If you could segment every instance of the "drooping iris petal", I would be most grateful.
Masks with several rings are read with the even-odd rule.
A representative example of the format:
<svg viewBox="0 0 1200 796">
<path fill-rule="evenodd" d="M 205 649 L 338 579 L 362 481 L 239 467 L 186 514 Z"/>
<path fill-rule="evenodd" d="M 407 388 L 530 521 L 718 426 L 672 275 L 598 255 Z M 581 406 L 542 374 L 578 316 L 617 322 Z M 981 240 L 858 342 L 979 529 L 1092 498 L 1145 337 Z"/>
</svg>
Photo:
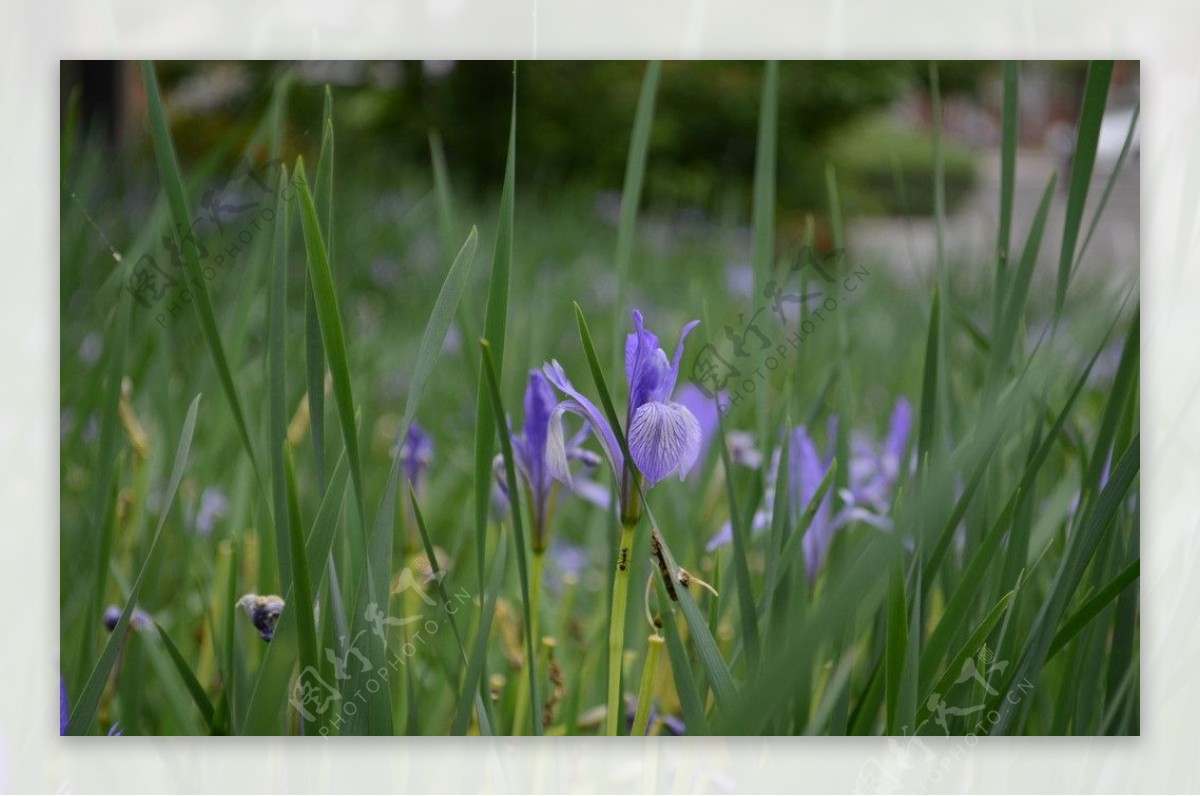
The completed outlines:
<svg viewBox="0 0 1200 796">
<path fill-rule="evenodd" d="M 650 401 L 637 408 L 630 425 L 628 441 L 631 456 L 650 487 L 671 473 L 678 473 L 682 479 L 695 462 L 699 454 L 701 442 L 701 431 L 698 421 L 687 408 L 678 403 Z"/>
<path fill-rule="evenodd" d="M 567 378 L 561 366 L 555 359 L 543 367 L 543 374 L 558 389 L 569 396 L 571 400 L 560 402 L 551 414 L 548 430 L 546 452 L 546 462 L 551 475 L 554 479 L 570 484 L 570 477 L 566 467 L 566 446 L 561 417 L 563 412 L 570 412 L 584 419 L 600 441 L 616 477 L 619 478 L 624 466 L 624 458 L 613 430 L 605 417 L 595 405 L 577 390 Z"/>
</svg>

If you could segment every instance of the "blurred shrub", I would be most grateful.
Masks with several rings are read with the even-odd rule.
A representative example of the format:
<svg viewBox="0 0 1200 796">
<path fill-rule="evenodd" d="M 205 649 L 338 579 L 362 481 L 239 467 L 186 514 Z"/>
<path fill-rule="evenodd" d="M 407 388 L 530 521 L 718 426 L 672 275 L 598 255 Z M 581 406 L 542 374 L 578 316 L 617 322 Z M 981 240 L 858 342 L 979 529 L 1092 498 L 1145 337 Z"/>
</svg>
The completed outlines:
<svg viewBox="0 0 1200 796">
<path fill-rule="evenodd" d="M 405 62 L 238 63 L 239 80 L 228 77 L 232 65 L 173 62 L 162 67 L 164 84 L 197 96 L 196 76 L 210 75 L 209 83 L 250 87 L 177 122 L 181 148 L 199 154 L 219 140 L 221 127 L 238 129 L 267 105 L 273 84 L 290 68 L 297 80 L 288 100 L 291 144 L 314 150 L 318 142 L 323 82 L 334 84 L 339 152 L 356 152 L 359 158 L 389 169 L 427 169 L 430 130 L 438 130 L 458 189 L 484 195 L 498 190 L 506 151 L 513 68 L 508 61 Z M 850 142 L 842 131 L 847 124 L 886 105 L 927 78 L 927 64 L 907 61 L 795 61 L 781 63 L 777 185 L 780 210 L 823 212 L 827 206 L 823 167 L 832 145 L 839 155 L 839 180 L 853 179 L 855 200 L 872 209 L 885 210 L 895 193 L 891 157 L 898 153 L 915 213 L 930 206 L 929 158 L 917 137 L 900 140 L 860 130 Z M 658 96 L 645 190 L 647 204 L 668 207 L 689 206 L 746 216 L 750 202 L 763 62 L 664 62 Z M 518 178 L 542 196 L 621 189 L 632 123 L 646 63 L 631 61 L 538 61 L 519 64 Z M 969 166 L 948 152 L 947 173 L 951 194 L 969 185 Z M 983 67 L 964 63 L 943 69 L 951 86 L 966 87 Z"/>
<path fill-rule="evenodd" d="M 931 134 L 905 126 L 882 113 L 851 123 L 829 147 L 830 159 L 836 169 L 844 207 L 849 213 L 893 215 L 932 215 L 934 205 L 934 178 Z M 975 157 L 969 149 L 942 139 L 947 212 L 951 212 L 973 187 L 977 176 Z"/>
<path fill-rule="evenodd" d="M 691 204 L 712 208 L 725 201 L 748 199 L 754 163 L 763 64 L 759 62 L 665 62 L 658 95 L 646 187 L 648 203 Z M 542 186 L 562 186 L 575 183 L 602 189 L 621 188 L 632 122 L 645 63 L 609 61 L 605 62 L 532 62 L 519 65 L 519 159 L 524 176 Z M 781 65 L 779 125 L 779 193 L 781 203 L 810 207 L 824 205 L 822 183 L 816 150 L 831 132 L 857 115 L 893 100 L 914 77 L 907 62 L 786 62 Z M 410 123 L 436 126 L 442 133 L 450 161 L 476 185 L 495 183 L 502 162 L 506 137 L 511 69 L 508 63 L 461 62 L 444 78 L 421 86 L 422 104 L 401 110 L 403 99 L 397 98 L 396 114 L 411 113 Z M 410 156 L 422 155 L 419 145 Z"/>
</svg>

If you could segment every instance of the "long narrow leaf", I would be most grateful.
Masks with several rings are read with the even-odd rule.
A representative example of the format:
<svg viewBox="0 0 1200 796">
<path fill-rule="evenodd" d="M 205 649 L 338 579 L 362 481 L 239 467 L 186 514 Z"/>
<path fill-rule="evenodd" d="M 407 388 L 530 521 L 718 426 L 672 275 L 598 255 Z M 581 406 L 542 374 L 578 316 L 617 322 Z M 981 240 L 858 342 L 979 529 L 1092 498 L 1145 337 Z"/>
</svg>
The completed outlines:
<svg viewBox="0 0 1200 796">
<path fill-rule="evenodd" d="M 66 735 L 83 735 L 94 721 L 99 702 L 110 673 L 126 637 L 126 631 L 135 606 L 138 602 L 143 584 L 154 561 L 154 557 L 172 504 L 185 470 L 197 419 L 200 395 L 193 399 L 187 413 L 155 531 L 144 561 L 134 582 L 120 616 L 99 659 L 93 668 L 71 712 Z"/>
</svg>

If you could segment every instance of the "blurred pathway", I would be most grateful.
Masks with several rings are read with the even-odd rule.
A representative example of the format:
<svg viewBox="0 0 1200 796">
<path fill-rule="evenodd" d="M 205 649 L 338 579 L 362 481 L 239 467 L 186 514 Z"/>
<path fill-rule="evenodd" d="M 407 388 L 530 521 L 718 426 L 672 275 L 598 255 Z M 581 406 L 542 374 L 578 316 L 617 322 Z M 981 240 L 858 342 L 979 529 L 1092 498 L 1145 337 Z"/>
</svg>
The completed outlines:
<svg viewBox="0 0 1200 796">
<path fill-rule="evenodd" d="M 935 227 L 932 218 L 887 218 L 858 218 L 848 224 L 847 239 L 851 257 L 864 262 L 885 263 L 900 278 L 923 284 L 932 278 L 936 253 Z M 1139 163 L 1131 157 L 1124 166 L 1076 277 L 1086 279 L 1119 277 L 1120 285 L 1138 269 L 1140 245 Z M 981 160 L 979 179 L 973 192 L 948 220 L 945 237 L 947 261 L 952 269 L 968 268 L 969 276 L 957 270 L 955 278 L 967 277 L 972 279 L 991 274 L 999 214 L 1000 165 L 998 156 Z M 1017 158 L 1011 262 L 1018 258 L 1047 181 L 1058 165 L 1056 159 L 1038 152 L 1021 151 Z M 1060 170 L 1034 281 L 1040 287 L 1055 284 L 1066 200 L 1066 174 Z M 1099 167 L 1092 180 L 1079 241 L 1081 245 L 1111 170 Z"/>
</svg>

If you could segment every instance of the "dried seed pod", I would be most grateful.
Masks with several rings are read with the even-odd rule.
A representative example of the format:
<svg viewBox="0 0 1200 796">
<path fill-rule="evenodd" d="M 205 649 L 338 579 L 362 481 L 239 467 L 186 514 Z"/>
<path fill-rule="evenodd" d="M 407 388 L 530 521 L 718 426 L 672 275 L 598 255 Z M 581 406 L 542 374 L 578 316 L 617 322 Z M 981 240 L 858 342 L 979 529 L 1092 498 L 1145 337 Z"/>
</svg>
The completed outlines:
<svg viewBox="0 0 1200 796">
<path fill-rule="evenodd" d="M 283 599 L 275 595 L 258 595 L 251 592 L 238 599 L 237 606 L 242 608 L 248 616 L 264 642 L 270 642 L 273 638 L 277 622 L 285 604 Z"/>
</svg>

